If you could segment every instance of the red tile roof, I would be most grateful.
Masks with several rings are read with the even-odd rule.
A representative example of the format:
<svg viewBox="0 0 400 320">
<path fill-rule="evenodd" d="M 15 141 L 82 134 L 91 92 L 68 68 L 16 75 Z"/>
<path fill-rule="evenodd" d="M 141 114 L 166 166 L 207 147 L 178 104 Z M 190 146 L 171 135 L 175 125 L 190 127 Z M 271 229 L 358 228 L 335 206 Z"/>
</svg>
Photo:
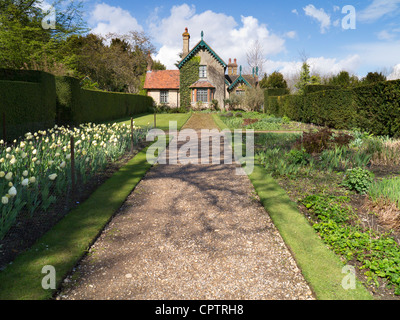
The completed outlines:
<svg viewBox="0 0 400 320">
<path fill-rule="evenodd" d="M 204 81 L 199 80 L 201 81 L 198 81 L 189 87 L 190 88 L 215 88 L 210 82 L 206 81 L 202 80 Z"/>
<path fill-rule="evenodd" d="M 180 85 L 180 70 L 160 70 L 158 71 L 152 71 L 147 73 L 144 86 L 144 89 L 179 89 Z"/>
</svg>

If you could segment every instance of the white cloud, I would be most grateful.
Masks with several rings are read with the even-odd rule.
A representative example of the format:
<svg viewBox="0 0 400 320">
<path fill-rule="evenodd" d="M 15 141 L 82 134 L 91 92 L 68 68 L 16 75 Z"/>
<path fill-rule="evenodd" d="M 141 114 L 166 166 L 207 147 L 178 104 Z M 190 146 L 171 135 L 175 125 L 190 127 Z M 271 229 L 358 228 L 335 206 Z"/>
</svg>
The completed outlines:
<svg viewBox="0 0 400 320">
<path fill-rule="evenodd" d="M 350 73 L 356 73 L 356 72 L 360 65 L 361 60 L 359 55 L 352 55 L 340 60 L 334 58 L 318 57 L 310 58 L 306 61 L 310 66 L 310 72 L 313 73 L 318 74 L 322 76 L 326 75 L 337 74 L 342 71 L 347 71 Z M 275 71 L 281 72 L 286 78 L 290 78 L 297 75 L 300 71 L 302 66 L 302 61 L 275 61 L 269 60 L 267 63 L 267 73 L 271 73 Z"/>
<path fill-rule="evenodd" d="M 386 30 L 383 30 L 378 33 L 377 34 L 378 39 L 381 40 L 392 40 L 397 37 L 396 36 L 396 35 Z"/>
<path fill-rule="evenodd" d="M 232 16 L 221 13 L 216 13 L 210 10 L 199 13 L 197 13 L 194 5 L 183 4 L 178 6 L 173 6 L 170 11 L 170 15 L 162 19 L 157 19 L 153 18 L 149 25 L 151 35 L 161 48 L 155 58 L 159 60 L 169 68 L 175 68 L 174 64 L 179 59 L 178 55 L 182 50 L 182 37 L 185 27 L 188 27 L 191 36 L 190 43 L 191 49 L 200 39 L 200 33 L 204 30 L 204 39 L 226 63 L 229 58 L 237 58 L 240 65 L 246 66 L 246 53 L 256 40 L 263 44 L 266 56 L 277 54 L 285 50 L 285 39 L 270 32 L 265 24 L 261 24 L 257 19 L 251 16 L 242 16 L 239 24 Z"/>
<path fill-rule="evenodd" d="M 89 19 L 89 23 L 94 26 L 91 31 L 95 34 L 104 35 L 111 33 L 127 34 L 130 31 L 143 31 L 143 28 L 133 16 L 128 11 L 118 7 L 111 6 L 105 3 L 100 3 L 102 4 L 97 4 Z"/>
<path fill-rule="evenodd" d="M 299 15 L 299 14 L 297 10 L 298 9 L 293 9 L 291 12 L 297 15 Z"/>
<path fill-rule="evenodd" d="M 373 2 L 366 8 L 357 14 L 357 18 L 359 21 L 366 22 L 373 22 L 388 14 L 395 12 L 398 8 L 400 4 L 400 0 L 373 0 Z"/>
<path fill-rule="evenodd" d="M 295 31 L 290 31 L 286 33 L 285 36 L 290 39 L 293 39 L 297 37 L 297 32 Z"/>
<path fill-rule="evenodd" d="M 389 80 L 395 80 L 400 79 L 400 64 L 399 64 L 395 66 L 394 65 L 392 72 L 387 78 Z"/>
<path fill-rule="evenodd" d="M 320 27 L 321 33 L 325 33 L 328 28 L 330 27 L 331 23 L 331 19 L 329 15 L 325 12 L 323 8 L 319 9 L 317 9 L 314 5 L 310 4 L 303 8 L 303 9 L 306 15 L 311 17 L 318 21 L 320 23 Z"/>
</svg>

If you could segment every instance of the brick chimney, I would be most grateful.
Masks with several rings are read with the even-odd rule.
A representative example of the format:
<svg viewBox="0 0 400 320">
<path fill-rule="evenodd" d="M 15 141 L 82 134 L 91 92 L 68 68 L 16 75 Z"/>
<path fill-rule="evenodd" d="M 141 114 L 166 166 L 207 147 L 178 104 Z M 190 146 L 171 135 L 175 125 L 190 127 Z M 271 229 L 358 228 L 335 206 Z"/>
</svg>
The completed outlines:
<svg viewBox="0 0 400 320">
<path fill-rule="evenodd" d="M 182 58 L 184 58 L 188 55 L 189 51 L 189 46 L 190 34 L 188 32 L 188 28 L 185 28 L 185 32 L 182 34 L 183 38 L 183 54 Z"/>
<path fill-rule="evenodd" d="M 232 60 L 233 59 L 229 58 L 228 69 L 228 75 L 232 75 L 233 74 L 232 71 Z"/>
<path fill-rule="evenodd" d="M 232 70 L 233 74 L 233 75 L 237 75 L 238 67 L 237 60 L 235 57 L 234 62 L 232 66 L 233 72 Z"/>
</svg>

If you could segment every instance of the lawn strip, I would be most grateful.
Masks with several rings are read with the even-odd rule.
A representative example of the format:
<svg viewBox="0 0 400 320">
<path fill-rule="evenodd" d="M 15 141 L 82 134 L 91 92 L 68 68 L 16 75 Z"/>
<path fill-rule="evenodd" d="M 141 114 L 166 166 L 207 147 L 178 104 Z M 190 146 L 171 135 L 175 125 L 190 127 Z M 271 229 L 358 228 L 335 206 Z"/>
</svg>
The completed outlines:
<svg viewBox="0 0 400 320">
<path fill-rule="evenodd" d="M 304 276 L 309 283 L 318 299 L 323 300 L 361 300 L 372 299 L 372 297 L 361 283 L 357 280 L 356 289 L 345 290 L 342 286 L 342 281 L 346 275 L 341 272 L 344 265 L 339 258 L 330 250 L 325 245 L 315 232 L 305 217 L 299 212 L 295 203 L 291 201 L 287 194 L 269 174 L 264 169 L 260 164 L 256 163 L 253 173 L 249 176 L 257 192 L 264 207 L 271 217 L 286 243 L 293 253 L 296 260 Z"/>
<path fill-rule="evenodd" d="M 51 298 L 55 290 L 44 290 L 41 285 L 43 277 L 42 268 L 47 265 L 55 266 L 57 288 L 63 279 L 71 270 L 85 253 L 93 242 L 144 175 L 151 167 L 146 158 L 146 152 L 148 148 L 145 148 L 95 191 L 90 198 L 73 210 L 40 239 L 36 243 L 33 247 L 16 258 L 13 263 L 0 273 L 0 300 L 41 300 Z"/>
<path fill-rule="evenodd" d="M 228 126 L 221 120 L 218 114 L 213 113 L 212 116 L 213 119 L 216 125 L 219 127 L 220 131 L 225 130 L 230 130 Z"/>
<path fill-rule="evenodd" d="M 157 129 L 160 129 L 165 131 L 169 130 L 169 121 L 177 121 L 177 129 L 180 130 L 187 121 L 188 121 L 192 114 L 190 113 L 182 113 L 178 114 L 156 114 L 156 125 Z M 133 117 L 135 127 L 136 126 L 141 126 L 139 127 L 148 126 L 154 126 L 154 114 L 148 114 L 146 115 L 141 115 L 137 117 Z M 130 118 L 124 118 L 114 122 L 121 124 L 125 123 L 126 125 L 130 125 Z"/>
</svg>

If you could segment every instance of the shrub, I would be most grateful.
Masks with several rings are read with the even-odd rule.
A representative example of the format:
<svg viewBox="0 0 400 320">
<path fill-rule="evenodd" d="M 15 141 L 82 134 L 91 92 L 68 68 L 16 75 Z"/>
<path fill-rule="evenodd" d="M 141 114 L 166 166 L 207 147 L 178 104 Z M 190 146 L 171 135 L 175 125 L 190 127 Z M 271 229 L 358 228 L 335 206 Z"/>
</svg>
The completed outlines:
<svg viewBox="0 0 400 320">
<path fill-rule="evenodd" d="M 336 147 L 336 146 L 341 147 L 348 146 L 349 144 L 354 138 L 353 136 L 343 133 L 334 133 L 331 129 L 327 128 L 323 128 L 315 132 L 304 132 L 302 137 L 298 139 L 295 145 L 297 149 L 304 148 L 306 152 L 311 154 L 320 153 L 328 149 L 332 149 Z"/>
<path fill-rule="evenodd" d="M 291 164 L 303 165 L 307 165 L 310 161 L 311 157 L 311 155 L 306 152 L 305 149 L 298 150 L 294 149 L 293 148 L 290 152 L 285 155 L 287 161 Z"/>
<path fill-rule="evenodd" d="M 353 169 L 348 169 L 342 183 L 342 185 L 350 190 L 354 190 L 359 193 L 362 194 L 366 194 L 373 181 L 373 174 L 369 171 L 365 169 L 360 168 L 357 168 Z"/>
</svg>

